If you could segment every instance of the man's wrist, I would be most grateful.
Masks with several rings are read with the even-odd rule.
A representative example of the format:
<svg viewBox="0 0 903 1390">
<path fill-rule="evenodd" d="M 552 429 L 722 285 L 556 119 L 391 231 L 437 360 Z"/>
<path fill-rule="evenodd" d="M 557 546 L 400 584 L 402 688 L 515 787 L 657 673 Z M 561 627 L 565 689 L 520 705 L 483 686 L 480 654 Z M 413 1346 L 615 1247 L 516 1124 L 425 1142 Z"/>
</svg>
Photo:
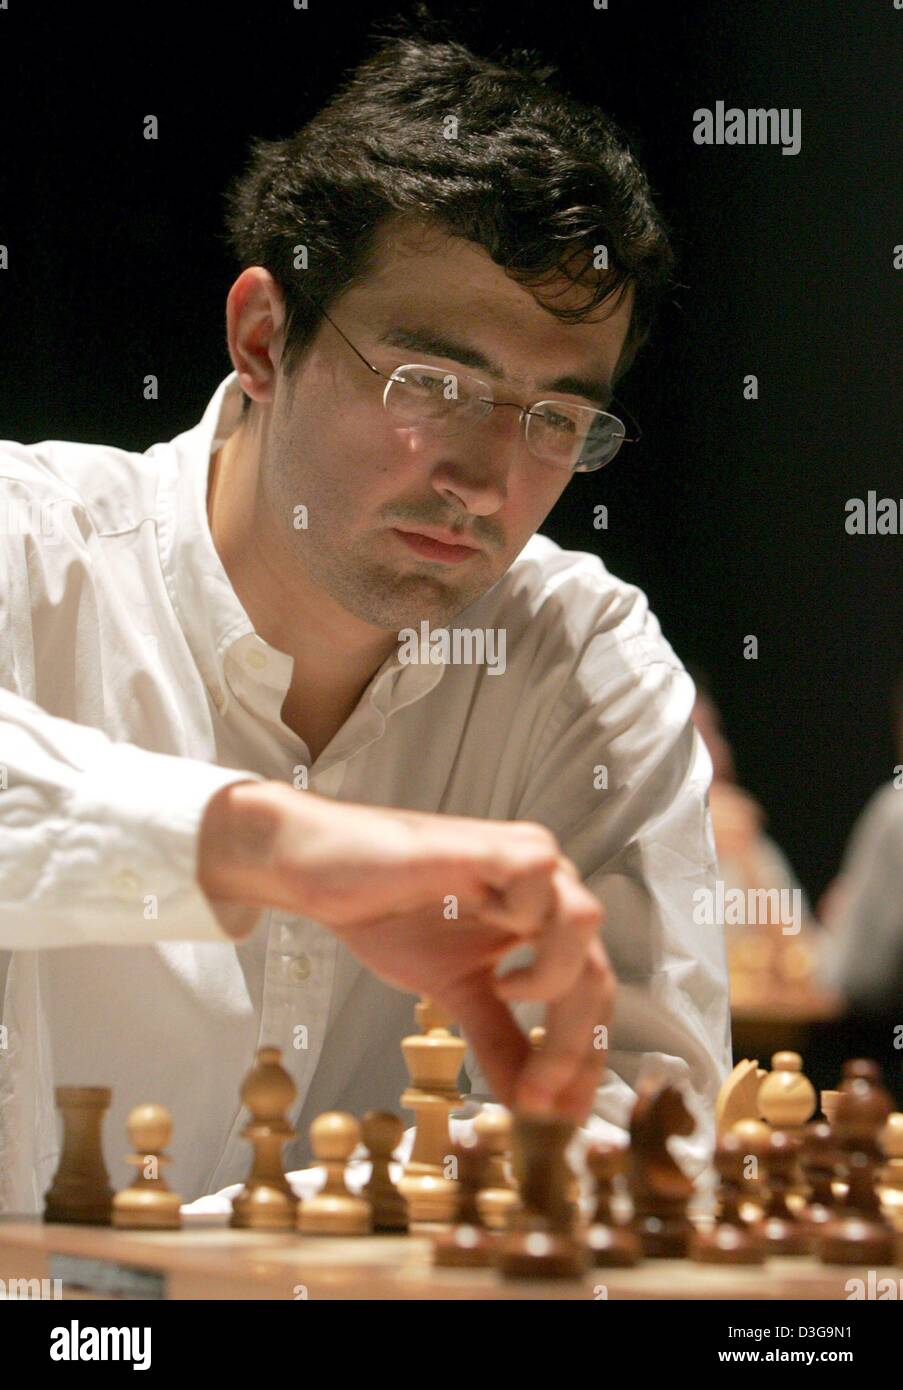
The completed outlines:
<svg viewBox="0 0 903 1390">
<path fill-rule="evenodd" d="M 217 791 L 206 806 L 198 837 L 197 878 L 202 889 L 210 900 L 270 906 L 278 895 L 273 872 L 273 850 L 286 813 L 287 799 L 296 795 L 284 783 L 244 780 L 231 783 Z"/>
</svg>

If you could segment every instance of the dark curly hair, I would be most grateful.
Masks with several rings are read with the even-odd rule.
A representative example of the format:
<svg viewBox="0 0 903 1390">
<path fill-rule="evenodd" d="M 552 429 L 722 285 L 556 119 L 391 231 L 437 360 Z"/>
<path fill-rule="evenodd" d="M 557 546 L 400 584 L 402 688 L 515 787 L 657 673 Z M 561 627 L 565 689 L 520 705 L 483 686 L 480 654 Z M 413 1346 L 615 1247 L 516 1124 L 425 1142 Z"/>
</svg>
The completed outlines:
<svg viewBox="0 0 903 1390">
<path fill-rule="evenodd" d="M 317 332 L 323 309 L 352 284 L 364 280 L 373 261 L 377 229 L 384 219 L 401 214 L 432 219 L 449 233 L 479 245 L 519 283 L 534 290 L 558 274 L 592 289 L 586 302 L 571 310 L 543 304 L 562 321 L 582 321 L 608 296 L 632 281 L 635 296 L 631 322 L 616 374 L 620 378 L 648 338 L 658 303 L 671 285 L 674 258 L 665 224 L 653 203 L 649 185 L 620 128 L 600 110 L 556 91 L 548 82 L 555 69 L 522 49 L 500 61 L 479 57 L 459 42 L 390 37 L 349 75 L 328 103 L 297 133 L 283 140 L 252 140 L 249 166 L 226 188 L 226 240 L 243 268 L 259 264 L 271 273 L 285 296 L 287 316 L 282 369 L 288 376 Z M 608 251 L 608 270 L 585 280 L 586 254 L 602 244 Z M 308 247 L 308 268 L 295 269 L 295 247 Z M 458 118 L 457 138 L 444 138 L 449 115 Z M 242 416 L 251 403 L 244 395 Z"/>
</svg>

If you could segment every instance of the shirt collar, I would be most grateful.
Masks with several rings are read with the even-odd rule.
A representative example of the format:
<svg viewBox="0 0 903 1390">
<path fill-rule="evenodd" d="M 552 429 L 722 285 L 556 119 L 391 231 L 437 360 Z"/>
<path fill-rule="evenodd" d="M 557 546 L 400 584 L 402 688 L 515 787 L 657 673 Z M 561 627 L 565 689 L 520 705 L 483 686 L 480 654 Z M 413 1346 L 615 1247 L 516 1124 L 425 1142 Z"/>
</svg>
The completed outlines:
<svg viewBox="0 0 903 1390">
<path fill-rule="evenodd" d="M 227 656 L 232 653 L 229 668 L 242 670 L 241 702 L 259 704 L 259 712 L 278 710 L 291 681 L 293 657 L 269 645 L 257 634 L 230 581 L 215 546 L 207 515 L 207 491 L 211 458 L 240 424 L 242 392 L 234 370 L 216 388 L 198 424 L 171 440 L 170 467 L 161 473 L 158 531 L 162 569 L 176 614 L 215 704 L 223 713 L 233 693 L 226 675 Z M 376 672 L 368 687 L 370 701 L 384 716 L 416 700 L 435 687 L 445 671 L 444 665 L 401 664 L 397 648 Z M 259 689 L 260 701 L 255 700 L 255 685 Z M 241 658 L 255 653 L 250 662 Z M 260 664 L 257 654 L 267 658 Z"/>
</svg>

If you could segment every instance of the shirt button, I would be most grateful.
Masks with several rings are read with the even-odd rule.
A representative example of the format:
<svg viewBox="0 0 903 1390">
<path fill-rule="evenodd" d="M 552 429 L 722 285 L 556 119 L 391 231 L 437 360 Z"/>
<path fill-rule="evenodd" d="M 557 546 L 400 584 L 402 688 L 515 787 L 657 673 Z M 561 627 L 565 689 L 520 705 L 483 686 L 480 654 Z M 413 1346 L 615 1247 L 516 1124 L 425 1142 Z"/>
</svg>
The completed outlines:
<svg viewBox="0 0 903 1390">
<path fill-rule="evenodd" d="M 258 649 L 252 649 L 246 655 L 245 659 L 248 666 L 259 671 L 267 665 L 267 658 L 265 653 Z"/>
<path fill-rule="evenodd" d="M 113 876 L 111 885 L 114 893 L 121 898 L 128 898 L 134 896 L 141 886 L 138 878 L 132 871 L 124 870 Z"/>
<path fill-rule="evenodd" d="M 224 694 L 221 690 L 216 690 L 213 694 L 213 702 L 218 711 L 222 712 L 225 708 L 226 704 L 226 698 Z"/>
<path fill-rule="evenodd" d="M 308 979 L 312 971 L 312 966 L 309 957 L 303 954 L 292 960 L 289 968 L 289 972 L 291 980 L 296 983 L 302 983 Z"/>
</svg>

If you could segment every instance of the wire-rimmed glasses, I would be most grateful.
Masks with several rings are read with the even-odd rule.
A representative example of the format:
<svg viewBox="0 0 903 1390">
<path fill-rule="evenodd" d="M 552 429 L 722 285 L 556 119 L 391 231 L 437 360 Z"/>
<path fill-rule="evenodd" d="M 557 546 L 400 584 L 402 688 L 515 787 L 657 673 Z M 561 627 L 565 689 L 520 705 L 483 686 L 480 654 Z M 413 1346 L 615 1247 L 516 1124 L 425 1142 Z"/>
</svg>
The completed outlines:
<svg viewBox="0 0 903 1390">
<path fill-rule="evenodd" d="M 416 428 L 444 438 L 470 430 L 498 406 L 512 406 L 519 411 L 527 445 L 534 456 L 568 473 L 597 471 L 613 459 L 624 442 L 636 442 L 642 437 L 639 425 L 619 402 L 618 407 L 630 419 L 634 434 L 628 437 L 623 421 L 607 411 L 561 401 L 541 400 L 528 407 L 494 400 L 491 386 L 479 377 L 423 364 L 403 364 L 388 375 L 371 364 L 324 310 L 319 310 L 368 369 L 386 382 L 382 397 L 386 412 L 403 427 Z"/>
</svg>

